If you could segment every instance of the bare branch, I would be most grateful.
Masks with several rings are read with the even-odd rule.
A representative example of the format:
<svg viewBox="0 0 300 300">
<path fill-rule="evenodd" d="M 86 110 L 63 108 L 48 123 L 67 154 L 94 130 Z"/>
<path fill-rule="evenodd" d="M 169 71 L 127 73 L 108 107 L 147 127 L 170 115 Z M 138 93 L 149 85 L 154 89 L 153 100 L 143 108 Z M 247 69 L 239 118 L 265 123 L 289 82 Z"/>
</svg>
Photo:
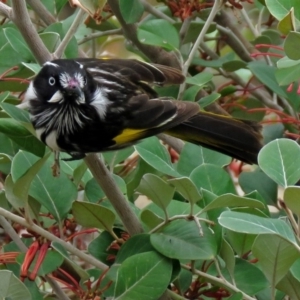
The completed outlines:
<svg viewBox="0 0 300 300">
<path fill-rule="evenodd" d="M 44 23 L 48 26 L 56 22 L 56 19 L 52 15 L 46 8 L 42 3 L 41 1 L 37 0 L 27 0 L 27 2 L 30 6 Z"/>
<path fill-rule="evenodd" d="M 112 35 L 122 34 L 122 29 L 114 29 L 110 30 L 101 32 L 96 32 L 86 36 L 81 40 L 78 43 L 78 45 L 80 45 L 93 39 L 94 39 L 105 36 Z"/>
<path fill-rule="evenodd" d="M 143 232 L 143 229 L 136 215 L 135 215 L 128 202 L 123 195 L 113 179 L 111 174 L 103 163 L 96 154 L 90 154 L 84 159 L 86 163 L 93 175 L 96 180 L 101 187 L 104 192 L 115 209 L 121 220 L 122 220 L 123 224 L 130 235 L 134 235 Z"/>
<path fill-rule="evenodd" d="M 172 18 L 162 12 L 154 7 L 154 6 L 150 4 L 146 1 L 144 0 L 140 0 L 140 1 L 144 6 L 145 10 L 151 14 L 161 19 L 163 19 L 171 23 L 172 24 L 176 23 L 175 22 Z"/>
<path fill-rule="evenodd" d="M 55 58 L 59 58 L 62 56 L 65 49 L 72 38 L 76 32 L 78 28 L 82 23 L 86 15 L 86 13 L 84 10 L 80 9 L 79 10 L 71 26 L 66 34 L 64 38 L 56 50 L 53 55 L 54 55 Z"/>
<path fill-rule="evenodd" d="M 76 248 L 69 243 L 68 243 L 54 235 L 37 225 L 33 223 L 29 224 L 25 219 L 10 212 L 0 207 L 0 216 L 2 216 L 25 227 L 26 228 L 31 230 L 44 237 L 48 240 L 51 241 L 56 242 L 63 246 L 66 250 L 75 255 L 84 261 L 102 270 L 107 270 L 108 266 L 91 256 L 86 254 L 82 251 Z"/>
<path fill-rule="evenodd" d="M 28 248 L 27 247 L 20 238 L 19 236 L 9 222 L 2 216 L 0 216 L 0 224 L 4 230 L 7 235 L 11 238 L 20 250 L 22 252 L 26 252 Z"/>
<path fill-rule="evenodd" d="M 10 19 L 11 19 L 12 15 L 11 17 L 12 12 L 12 8 L 5 4 L 1 2 L 0 3 L 0 15 L 2 15 Z"/>
<path fill-rule="evenodd" d="M 180 69 L 181 67 L 176 54 L 172 52 L 168 52 L 161 48 L 149 45 L 143 44 L 138 40 L 137 35 L 137 28 L 135 24 L 127 24 L 123 18 L 120 11 L 119 6 L 119 0 L 108 0 L 108 4 L 109 4 L 114 14 L 120 23 L 122 27 L 125 36 L 143 53 L 153 62 L 174 67 L 175 68 Z"/>
<path fill-rule="evenodd" d="M 28 45 L 36 59 L 41 64 L 52 59 L 52 57 L 50 53 L 45 46 L 39 36 L 31 21 L 27 9 L 25 0 L 11 0 L 13 12 L 12 13 L 12 20 L 17 26 Z"/>
</svg>

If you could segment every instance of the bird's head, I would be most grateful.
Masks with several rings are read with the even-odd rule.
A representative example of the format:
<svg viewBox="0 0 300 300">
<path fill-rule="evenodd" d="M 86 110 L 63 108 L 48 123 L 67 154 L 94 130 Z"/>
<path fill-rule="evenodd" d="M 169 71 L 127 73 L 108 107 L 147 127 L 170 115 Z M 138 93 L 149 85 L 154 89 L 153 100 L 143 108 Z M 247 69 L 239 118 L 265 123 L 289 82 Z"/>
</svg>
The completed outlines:
<svg viewBox="0 0 300 300">
<path fill-rule="evenodd" d="M 86 103 L 89 94 L 94 91 L 93 80 L 82 64 L 73 60 L 54 60 L 50 62 L 46 62 L 31 84 L 27 91 L 26 96 L 29 100 L 37 98 L 45 103 L 51 103 L 81 104 Z"/>
</svg>

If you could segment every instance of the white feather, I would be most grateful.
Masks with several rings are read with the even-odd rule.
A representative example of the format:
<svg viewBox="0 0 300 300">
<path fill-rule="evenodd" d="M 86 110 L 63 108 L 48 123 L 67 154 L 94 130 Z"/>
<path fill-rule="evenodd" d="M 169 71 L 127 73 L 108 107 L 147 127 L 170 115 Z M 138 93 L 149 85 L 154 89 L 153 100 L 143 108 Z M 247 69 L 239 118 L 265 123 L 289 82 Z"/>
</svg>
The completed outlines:
<svg viewBox="0 0 300 300">
<path fill-rule="evenodd" d="M 107 108 L 110 103 L 110 102 L 106 96 L 106 94 L 99 86 L 95 91 L 91 104 L 92 105 L 96 108 L 99 115 L 100 119 L 104 119 L 106 114 Z"/>
<path fill-rule="evenodd" d="M 57 92 L 53 94 L 53 95 L 48 101 L 48 103 L 55 103 L 59 102 L 63 100 L 63 96 L 61 92 L 58 90 Z"/>
<path fill-rule="evenodd" d="M 36 93 L 35 92 L 34 86 L 33 85 L 33 81 L 31 81 L 29 86 L 26 92 L 24 97 L 24 101 L 22 102 L 26 102 L 32 99 L 36 99 L 37 97 Z"/>
</svg>

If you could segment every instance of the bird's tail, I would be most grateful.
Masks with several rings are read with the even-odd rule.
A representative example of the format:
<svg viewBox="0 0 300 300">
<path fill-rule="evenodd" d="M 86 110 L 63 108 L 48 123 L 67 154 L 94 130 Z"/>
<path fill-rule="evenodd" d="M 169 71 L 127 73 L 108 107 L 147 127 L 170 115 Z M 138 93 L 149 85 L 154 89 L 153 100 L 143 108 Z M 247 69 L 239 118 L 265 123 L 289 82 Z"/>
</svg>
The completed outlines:
<svg viewBox="0 0 300 300">
<path fill-rule="evenodd" d="M 229 116 L 223 116 L 201 111 L 196 115 L 184 122 L 166 131 L 166 133 L 170 135 L 192 143 L 200 145 L 225 154 L 250 164 L 257 164 L 257 156 L 262 146 L 261 126 L 257 122 L 235 119 Z"/>
</svg>

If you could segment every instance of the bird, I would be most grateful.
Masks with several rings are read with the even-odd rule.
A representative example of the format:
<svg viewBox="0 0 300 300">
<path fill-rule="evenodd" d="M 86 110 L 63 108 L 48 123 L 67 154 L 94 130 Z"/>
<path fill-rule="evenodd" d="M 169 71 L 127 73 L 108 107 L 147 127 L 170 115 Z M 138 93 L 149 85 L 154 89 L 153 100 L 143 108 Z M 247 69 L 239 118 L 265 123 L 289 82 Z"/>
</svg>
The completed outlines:
<svg viewBox="0 0 300 300">
<path fill-rule="evenodd" d="M 45 62 L 36 76 L 30 83 L 24 97 L 24 101 L 28 103 L 31 122 L 39 139 L 54 151 L 69 153 L 70 160 L 83 159 L 87 154 L 118 150 L 133 145 L 145 138 L 162 133 L 220 152 L 249 164 L 256 164 L 258 153 L 262 146 L 261 125 L 254 121 L 237 119 L 230 116 L 221 115 L 203 111 L 197 102 L 175 100 L 170 97 L 159 97 L 152 86 L 175 85 L 181 84 L 185 79 L 181 71 L 164 65 L 149 63 L 133 59 L 116 59 L 79 58 L 77 59 L 57 59 Z"/>
</svg>

